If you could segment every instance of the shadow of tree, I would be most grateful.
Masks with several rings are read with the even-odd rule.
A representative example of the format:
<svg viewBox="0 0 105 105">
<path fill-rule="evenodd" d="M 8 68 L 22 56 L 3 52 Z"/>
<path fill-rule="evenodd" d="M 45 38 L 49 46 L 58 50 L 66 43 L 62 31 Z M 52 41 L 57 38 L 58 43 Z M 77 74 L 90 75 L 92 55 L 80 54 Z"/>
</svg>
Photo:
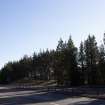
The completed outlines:
<svg viewBox="0 0 105 105">
<path fill-rule="evenodd" d="M 70 97 L 67 95 L 57 93 L 53 92 L 38 92 L 40 93 L 33 92 L 33 93 L 26 95 L 27 94 L 22 94 L 22 96 L 14 96 L 8 97 L 0 98 L 0 105 L 17 105 L 32 104 L 45 102 L 49 102 L 56 101 L 68 98 Z"/>
<path fill-rule="evenodd" d="M 90 101 L 82 101 L 71 104 L 71 103 L 67 105 L 105 105 L 105 100 L 97 99 Z"/>
<path fill-rule="evenodd" d="M 58 101 L 70 98 L 76 97 L 76 98 L 81 96 L 81 94 L 79 93 L 63 91 L 61 91 L 63 90 L 54 92 L 50 91 L 39 91 L 33 90 L 33 92 L 27 93 L 23 92 L 23 93 L 20 91 L 26 91 L 23 89 L 18 89 L 14 90 L 7 90 L 6 92 L 9 93 L 10 94 L 6 97 L 4 96 L 3 98 L 1 95 L 0 100 L 0 105 L 16 105 L 35 104 L 40 103 L 51 102 Z M 76 100 L 76 102 L 71 104 L 71 103 L 67 105 L 105 105 L 105 100 L 95 99 L 91 100 L 85 100 L 81 101 L 81 100 L 77 102 Z M 11 95 L 11 92 L 16 92 L 15 95 Z M 6 91 L 3 92 L 1 89 L 2 93 L 1 91 L 2 94 L 5 93 L 5 92 Z"/>
</svg>

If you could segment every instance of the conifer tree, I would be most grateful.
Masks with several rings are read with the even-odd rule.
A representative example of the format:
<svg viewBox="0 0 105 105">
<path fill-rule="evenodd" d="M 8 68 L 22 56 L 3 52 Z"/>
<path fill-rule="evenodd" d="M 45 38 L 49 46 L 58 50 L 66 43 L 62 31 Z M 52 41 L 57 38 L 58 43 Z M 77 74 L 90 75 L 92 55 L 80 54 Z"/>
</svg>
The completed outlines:
<svg viewBox="0 0 105 105">
<path fill-rule="evenodd" d="M 79 54 L 78 63 L 80 67 L 81 72 L 80 70 L 81 76 L 80 74 L 81 78 L 80 76 L 81 80 L 81 84 L 84 84 L 85 80 L 85 60 L 84 47 L 83 42 L 81 42 L 80 45 L 79 50 Z"/>
<path fill-rule="evenodd" d="M 91 36 L 89 35 L 87 39 L 86 41 L 85 39 L 85 57 L 86 59 L 85 58 L 87 73 L 85 74 L 87 74 L 86 78 L 87 76 L 87 80 L 88 84 L 91 84 L 89 85 L 93 84 L 97 84 L 97 70 L 98 56 L 98 50 L 97 43 L 95 39 L 95 36 Z"/>
</svg>

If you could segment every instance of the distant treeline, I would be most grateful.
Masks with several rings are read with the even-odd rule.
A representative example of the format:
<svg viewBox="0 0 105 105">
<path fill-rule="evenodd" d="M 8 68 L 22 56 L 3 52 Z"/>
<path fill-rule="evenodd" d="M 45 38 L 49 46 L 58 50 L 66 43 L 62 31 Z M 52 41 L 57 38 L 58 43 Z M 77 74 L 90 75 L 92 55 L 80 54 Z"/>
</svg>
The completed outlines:
<svg viewBox="0 0 105 105">
<path fill-rule="evenodd" d="M 80 43 L 80 47 L 78 48 L 74 45 L 71 35 L 66 43 L 60 37 L 56 50 L 50 50 L 42 51 L 39 53 L 34 53 L 31 57 L 25 56 L 21 59 L 19 61 L 9 62 L 1 69 L 0 74 L 0 82 L 3 83 L 10 83 L 14 82 L 18 80 L 24 79 L 31 80 L 56 80 L 59 86 L 60 85 L 67 85 L 71 86 L 84 85 L 104 85 L 105 83 L 105 35 L 104 33 L 103 42 L 100 46 L 98 46 L 96 41 L 95 36 L 91 36 L 89 35 L 87 39 L 83 42 Z"/>
</svg>

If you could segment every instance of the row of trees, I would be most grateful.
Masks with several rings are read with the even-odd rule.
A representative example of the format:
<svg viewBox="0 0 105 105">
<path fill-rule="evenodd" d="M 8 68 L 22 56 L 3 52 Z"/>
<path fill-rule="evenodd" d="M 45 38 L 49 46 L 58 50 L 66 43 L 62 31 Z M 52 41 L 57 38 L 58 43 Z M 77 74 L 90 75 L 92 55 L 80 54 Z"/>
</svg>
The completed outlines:
<svg viewBox="0 0 105 105">
<path fill-rule="evenodd" d="M 97 42 L 96 41 L 95 36 L 91 36 L 89 35 L 87 39 L 83 42 L 80 43 L 80 45 L 79 50 L 75 45 L 70 35 L 68 42 L 64 42 L 61 38 L 59 41 L 56 50 L 48 50 L 38 53 L 34 53 L 31 57 L 25 56 L 20 60 L 19 61 L 11 62 L 7 63 L 1 70 L 0 73 L 0 77 L 1 83 L 5 83 L 9 82 L 10 83 L 20 79 L 26 78 L 30 79 L 39 80 L 57 80 L 57 83 L 61 85 L 83 85 L 87 84 L 90 85 L 105 84 L 105 36 L 104 34 L 103 43 L 99 46 L 97 46 Z"/>
</svg>

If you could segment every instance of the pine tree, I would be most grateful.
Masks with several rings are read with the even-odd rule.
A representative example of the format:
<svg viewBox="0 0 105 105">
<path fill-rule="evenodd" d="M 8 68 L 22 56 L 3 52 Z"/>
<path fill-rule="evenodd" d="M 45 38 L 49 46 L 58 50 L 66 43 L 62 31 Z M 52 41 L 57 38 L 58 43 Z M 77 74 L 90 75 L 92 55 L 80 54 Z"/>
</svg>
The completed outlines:
<svg viewBox="0 0 105 105">
<path fill-rule="evenodd" d="M 78 77 L 77 64 L 77 48 L 75 47 L 72 39 L 71 36 L 70 36 L 68 41 L 66 50 L 65 55 L 66 56 L 65 59 L 65 66 L 67 73 L 66 71 L 67 75 L 67 80 L 71 82 L 70 84 L 73 85 L 77 85 L 78 83 Z"/>
<path fill-rule="evenodd" d="M 86 61 L 87 72 L 86 74 L 88 75 L 86 76 L 88 84 L 92 85 L 90 84 L 96 84 L 97 82 L 97 70 L 98 56 L 98 50 L 97 43 L 94 36 L 90 36 L 90 34 L 85 42 L 85 47 L 84 45 L 85 49 L 85 57 L 86 58 L 85 61 L 86 59 L 85 63 Z"/>
<path fill-rule="evenodd" d="M 56 65 L 55 69 L 56 67 L 55 72 L 56 78 L 58 82 L 58 84 L 62 84 L 63 86 L 64 82 L 64 74 L 65 70 L 64 65 L 64 58 L 65 60 L 64 55 L 64 51 L 65 45 L 62 39 L 60 38 L 59 42 L 58 40 L 58 45 L 56 51 Z"/>
<path fill-rule="evenodd" d="M 100 84 L 105 84 L 105 51 L 103 43 L 99 48 L 99 61 L 98 65 L 99 69 L 98 67 L 99 71 L 99 78 L 98 79 Z"/>
<path fill-rule="evenodd" d="M 79 52 L 79 56 L 78 61 L 81 71 L 80 70 L 81 76 L 81 84 L 84 84 L 85 80 L 85 60 L 84 47 L 83 42 L 80 43 Z"/>
</svg>

